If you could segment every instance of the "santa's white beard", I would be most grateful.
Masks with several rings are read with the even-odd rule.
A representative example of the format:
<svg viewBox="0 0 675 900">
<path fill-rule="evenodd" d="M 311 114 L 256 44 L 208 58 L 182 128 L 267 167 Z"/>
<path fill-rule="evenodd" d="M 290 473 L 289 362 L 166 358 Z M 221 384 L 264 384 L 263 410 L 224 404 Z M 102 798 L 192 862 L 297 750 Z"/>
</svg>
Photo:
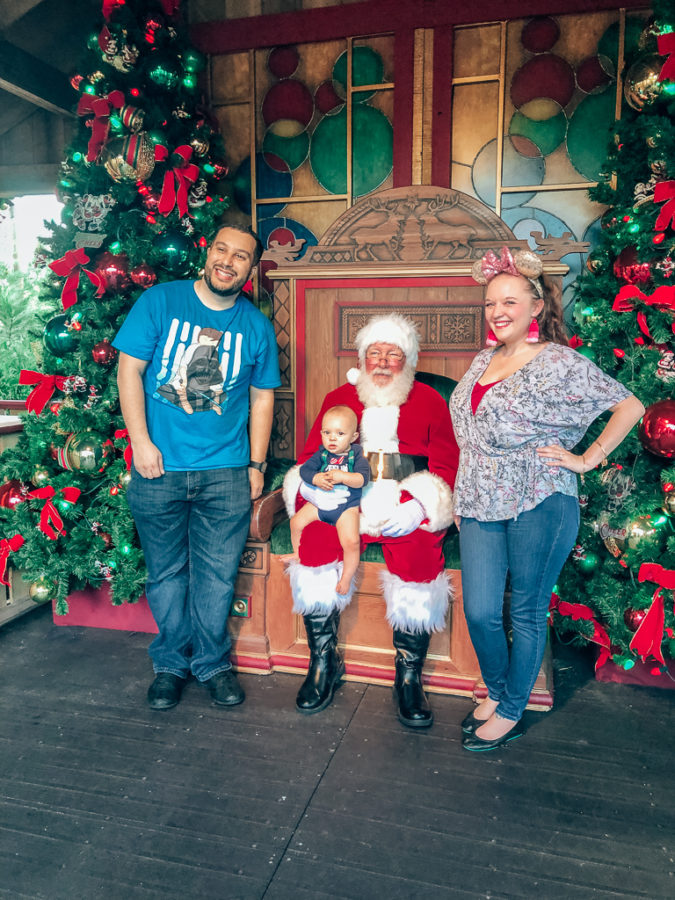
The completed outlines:
<svg viewBox="0 0 675 900">
<path fill-rule="evenodd" d="M 359 399 L 365 408 L 391 406 L 398 407 L 404 403 L 408 396 L 414 382 L 415 370 L 412 366 L 406 364 L 400 373 L 391 377 L 390 383 L 380 387 L 373 380 L 373 376 L 378 370 L 372 373 L 367 373 L 364 369 L 360 370 L 356 386 Z"/>
</svg>

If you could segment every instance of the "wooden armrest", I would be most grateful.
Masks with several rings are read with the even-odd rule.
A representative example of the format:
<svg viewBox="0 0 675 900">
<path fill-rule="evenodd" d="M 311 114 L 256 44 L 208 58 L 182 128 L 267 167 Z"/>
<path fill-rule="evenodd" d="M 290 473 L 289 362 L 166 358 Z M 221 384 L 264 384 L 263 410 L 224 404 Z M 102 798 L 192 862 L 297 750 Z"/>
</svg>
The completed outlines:
<svg viewBox="0 0 675 900">
<path fill-rule="evenodd" d="M 265 541 L 269 540 L 273 528 L 287 516 L 281 488 L 265 494 L 253 502 L 252 508 L 251 521 L 249 528 L 249 538 L 258 541 Z"/>
<path fill-rule="evenodd" d="M 21 400 L 3 399 L 0 398 L 0 409 L 9 410 L 13 410 L 26 411 L 26 405 L 25 400 Z"/>
<path fill-rule="evenodd" d="M 23 419 L 17 416 L 0 416 L 0 435 L 16 433 L 23 431 L 24 426 Z"/>
</svg>

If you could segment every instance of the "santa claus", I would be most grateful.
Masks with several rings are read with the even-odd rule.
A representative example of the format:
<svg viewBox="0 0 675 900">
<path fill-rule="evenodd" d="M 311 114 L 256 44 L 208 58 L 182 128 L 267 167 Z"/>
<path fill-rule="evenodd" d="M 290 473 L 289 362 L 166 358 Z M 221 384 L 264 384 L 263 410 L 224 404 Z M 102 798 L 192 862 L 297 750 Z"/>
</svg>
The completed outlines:
<svg viewBox="0 0 675 900">
<path fill-rule="evenodd" d="M 361 544 L 381 543 L 387 570 L 381 580 L 396 656 L 395 691 L 400 722 L 411 727 L 429 727 L 434 719 L 420 681 L 431 632 L 444 629 L 450 588 L 441 548 L 446 530 L 452 521 L 452 490 L 458 462 L 458 451 L 446 402 L 434 389 L 414 379 L 420 340 L 413 322 L 397 314 L 374 317 L 356 334 L 359 368 L 348 372 L 348 383 L 327 394 L 296 466 L 286 474 L 283 491 L 289 516 L 305 499 L 321 509 L 334 509 L 347 500 L 341 484 L 329 492 L 301 482 L 299 468 L 321 445 L 320 427 L 324 411 L 335 406 L 349 406 L 357 415 L 361 445 L 370 462 L 371 480 L 363 492 L 361 507 Z M 290 561 L 289 570 L 295 611 L 303 616 L 310 652 L 309 672 L 298 694 L 296 706 L 303 713 L 315 713 L 329 705 L 345 667 L 336 647 L 340 612 L 351 600 L 355 587 L 354 580 L 346 594 L 335 593 L 342 571 L 342 553 L 335 526 L 315 520 L 302 531 L 298 559 Z"/>
</svg>

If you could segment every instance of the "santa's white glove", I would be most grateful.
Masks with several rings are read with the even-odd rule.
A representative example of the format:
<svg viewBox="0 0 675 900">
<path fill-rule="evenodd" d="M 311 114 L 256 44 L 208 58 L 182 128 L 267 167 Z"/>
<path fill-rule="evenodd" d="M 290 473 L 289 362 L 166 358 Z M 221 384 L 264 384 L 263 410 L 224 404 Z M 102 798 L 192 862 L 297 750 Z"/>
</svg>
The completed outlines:
<svg viewBox="0 0 675 900">
<path fill-rule="evenodd" d="M 425 511 L 421 504 L 415 499 L 411 499 L 397 507 L 396 511 L 384 525 L 381 530 L 381 535 L 385 537 L 400 537 L 409 534 L 417 529 L 426 517 Z"/>
<path fill-rule="evenodd" d="M 300 488 L 300 493 L 303 498 L 319 509 L 324 510 L 334 510 L 348 501 L 349 489 L 345 484 L 336 484 L 332 491 L 327 491 L 315 486 L 302 481 Z"/>
</svg>

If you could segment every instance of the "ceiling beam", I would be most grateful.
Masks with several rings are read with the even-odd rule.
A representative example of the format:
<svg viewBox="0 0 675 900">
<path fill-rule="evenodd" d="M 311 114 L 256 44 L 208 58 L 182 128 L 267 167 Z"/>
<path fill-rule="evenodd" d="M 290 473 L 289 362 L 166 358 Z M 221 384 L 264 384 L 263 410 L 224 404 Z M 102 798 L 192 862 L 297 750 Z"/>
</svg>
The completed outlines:
<svg viewBox="0 0 675 900">
<path fill-rule="evenodd" d="M 0 39 L 0 88 L 24 99 L 44 109 L 64 115 L 73 116 L 74 94 L 65 74 L 7 41 Z"/>
<path fill-rule="evenodd" d="M 59 164 L 32 164 L 30 165 L 4 166 L 0 165 L 0 197 L 14 197 L 18 195 L 33 194 L 50 194 L 54 192 L 54 187 L 58 179 L 59 169 Z"/>
<path fill-rule="evenodd" d="M 8 28 L 42 2 L 42 0 L 0 0 L 0 20 L 3 30 Z"/>
</svg>

